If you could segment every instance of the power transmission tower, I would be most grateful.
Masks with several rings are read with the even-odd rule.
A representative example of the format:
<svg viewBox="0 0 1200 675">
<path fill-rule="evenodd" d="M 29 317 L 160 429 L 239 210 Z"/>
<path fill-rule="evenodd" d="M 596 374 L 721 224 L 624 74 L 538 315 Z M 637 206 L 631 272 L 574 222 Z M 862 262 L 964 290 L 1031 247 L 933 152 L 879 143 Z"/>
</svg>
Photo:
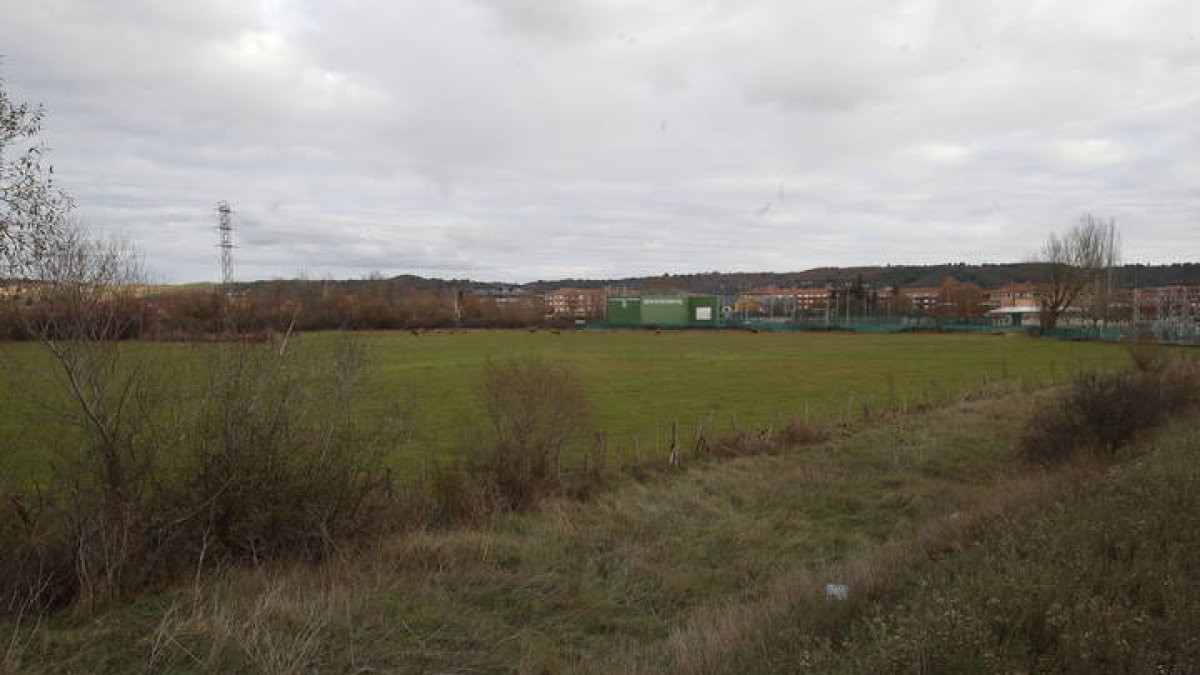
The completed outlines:
<svg viewBox="0 0 1200 675">
<path fill-rule="evenodd" d="M 232 211 L 231 207 L 227 201 L 221 201 L 217 204 L 219 240 L 218 246 L 221 250 L 222 287 L 226 293 L 232 292 L 233 272 L 232 251 L 234 247 L 233 240 L 233 229 L 231 217 Z"/>
</svg>

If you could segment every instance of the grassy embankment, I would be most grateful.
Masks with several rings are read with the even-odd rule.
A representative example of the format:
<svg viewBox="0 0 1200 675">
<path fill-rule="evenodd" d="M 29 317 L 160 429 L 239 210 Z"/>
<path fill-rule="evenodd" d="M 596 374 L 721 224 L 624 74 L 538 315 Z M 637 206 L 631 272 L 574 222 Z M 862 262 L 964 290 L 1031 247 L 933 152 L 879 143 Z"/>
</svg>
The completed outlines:
<svg viewBox="0 0 1200 675">
<path fill-rule="evenodd" d="M 665 449 L 674 423 L 687 435 L 701 422 L 712 432 L 728 432 L 734 420 L 744 427 L 759 427 L 791 417 L 838 421 L 928 402 L 941 402 L 986 384 L 1045 381 L 1064 378 L 1069 372 L 1126 363 L 1126 354 L 1116 345 L 1060 342 L 1012 337 L 921 334 L 887 335 L 831 334 L 752 334 L 741 332 L 581 332 L 472 331 L 452 333 L 369 332 L 360 336 L 371 348 L 372 368 L 368 378 L 363 415 L 382 416 L 413 401 L 412 438 L 392 453 L 396 466 L 411 472 L 423 460 L 452 453 L 473 440 L 479 421 L 478 380 L 485 362 L 527 357 L 567 363 L 578 373 L 591 406 L 593 425 L 607 435 L 610 453 L 628 460 L 636 446 L 646 455 Z M 22 388 L 0 390 L 0 435 L 9 447 L 0 457 L 0 469 L 17 474 L 36 474 L 62 433 L 31 401 L 45 396 L 36 377 L 25 376 Z M 129 361 L 148 359 L 182 387 L 195 379 L 186 366 L 203 358 L 212 345 L 128 343 Z M 0 349 L 8 364 L 28 364 L 42 358 L 33 344 L 5 344 Z M 301 335 L 303 341 L 322 341 L 328 335 Z"/>
<path fill-rule="evenodd" d="M 813 630 L 813 620 L 800 612 L 812 609 L 801 602 L 754 626 L 763 632 L 756 639 L 720 644 L 718 632 L 694 630 L 675 646 L 709 638 L 709 658 L 699 664 L 677 648 L 673 665 L 686 672 L 771 673 L 780 672 L 858 673 L 867 672 L 1069 672 L 1194 673 L 1200 654 L 1200 432 L 1194 420 L 1181 420 L 1128 454 L 1139 456 L 1064 499 L 1003 520 L 937 555 L 917 558 L 910 567 L 899 569 L 881 596 L 844 613 L 833 631 Z"/>
<path fill-rule="evenodd" d="M 558 503 L 534 513 L 500 517 L 479 528 L 419 533 L 389 540 L 369 552 L 316 566 L 272 566 L 235 570 L 95 614 L 60 615 L 29 629 L 7 627 L 9 666 L 52 672 L 127 672 L 131 670 L 395 671 L 556 672 L 591 666 L 601 671 L 722 670 L 724 666 L 798 666 L 806 654 L 744 649 L 747 645 L 780 644 L 775 632 L 746 636 L 801 608 L 832 615 L 858 604 L 833 604 L 822 596 L 825 581 L 848 582 L 852 597 L 905 570 L 921 551 L 954 550 L 995 517 L 1053 497 L 1088 472 L 1029 473 L 1015 458 L 1015 442 L 1035 401 L 1026 391 L 999 398 L 973 400 L 879 422 L 852 435 L 819 446 L 698 466 L 680 475 L 623 484 L 587 503 Z"/>
</svg>

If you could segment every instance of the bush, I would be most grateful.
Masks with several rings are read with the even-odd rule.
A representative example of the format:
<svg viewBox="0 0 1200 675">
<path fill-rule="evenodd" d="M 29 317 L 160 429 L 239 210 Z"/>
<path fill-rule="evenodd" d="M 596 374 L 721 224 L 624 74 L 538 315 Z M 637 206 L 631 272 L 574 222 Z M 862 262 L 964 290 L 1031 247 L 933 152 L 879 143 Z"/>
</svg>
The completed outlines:
<svg viewBox="0 0 1200 675">
<path fill-rule="evenodd" d="M 485 414 L 495 435 L 495 444 L 484 464 L 501 503 L 514 510 L 531 506 L 560 485 L 561 456 L 568 445 L 585 431 L 588 423 L 588 406 L 582 387 L 575 373 L 563 365 L 530 360 L 485 364 L 480 390 Z"/>
<path fill-rule="evenodd" d="M 188 435 L 180 439 L 185 463 L 180 469 L 187 482 L 177 488 L 186 517 L 181 539 L 198 554 L 200 545 L 229 559 L 321 555 L 333 543 L 370 533 L 375 528 L 360 517 L 385 487 L 381 463 L 386 438 L 385 429 L 366 429 L 352 413 L 366 356 L 359 344 L 344 339 L 327 349 L 312 349 L 305 345 L 224 345 L 204 387 L 205 394 L 193 417 L 183 422 Z"/>
<path fill-rule="evenodd" d="M 98 387 L 96 396 L 73 395 L 79 414 L 67 420 L 84 430 L 81 443 L 62 449 L 44 490 L 12 487 L 0 512 L 0 613 L 58 607 L 74 602 L 92 604 L 167 582 L 201 567 L 228 561 L 320 557 L 337 545 L 378 532 L 384 520 L 376 518 L 389 493 L 387 475 L 379 469 L 385 438 L 381 430 L 363 430 L 351 413 L 365 354 L 351 342 L 328 349 L 286 344 L 221 344 L 216 358 L 204 364 L 199 399 L 181 376 L 167 388 L 106 357 L 103 343 L 92 343 L 62 360 L 70 377 Z"/>
<path fill-rule="evenodd" d="M 430 480 L 433 511 L 440 522 L 461 522 L 474 520 L 499 511 L 528 509 L 552 494 L 586 495 L 603 476 L 603 458 L 594 452 L 584 458 L 584 468 L 566 485 L 562 479 L 562 455 L 573 442 L 585 438 L 588 427 L 588 405 L 578 378 L 567 366 L 532 360 L 515 360 L 507 363 L 486 363 L 480 383 L 480 395 L 491 438 L 470 448 L 464 460 L 455 463 L 435 465 Z"/>
<path fill-rule="evenodd" d="M 1019 452 L 1025 459 L 1045 465 L 1060 464 L 1086 451 L 1105 457 L 1110 456 L 1142 430 L 1158 426 L 1173 414 L 1194 404 L 1200 385 L 1200 371 L 1192 361 L 1175 360 L 1112 373 L 1089 373 L 1074 378 L 1064 396 L 1052 405 L 1040 409 L 1032 416 L 1020 441 Z"/>
</svg>

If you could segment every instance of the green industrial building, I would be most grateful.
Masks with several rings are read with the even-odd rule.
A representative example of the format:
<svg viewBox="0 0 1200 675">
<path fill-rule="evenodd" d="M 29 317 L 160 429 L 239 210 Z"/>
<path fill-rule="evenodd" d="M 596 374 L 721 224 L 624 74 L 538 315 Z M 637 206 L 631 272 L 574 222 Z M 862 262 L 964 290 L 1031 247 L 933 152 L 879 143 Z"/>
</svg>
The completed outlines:
<svg viewBox="0 0 1200 675">
<path fill-rule="evenodd" d="M 636 327 L 718 327 L 720 317 L 720 306 L 717 296 L 687 295 L 643 295 L 639 297 L 611 297 L 606 302 L 606 323 L 613 326 Z"/>
</svg>

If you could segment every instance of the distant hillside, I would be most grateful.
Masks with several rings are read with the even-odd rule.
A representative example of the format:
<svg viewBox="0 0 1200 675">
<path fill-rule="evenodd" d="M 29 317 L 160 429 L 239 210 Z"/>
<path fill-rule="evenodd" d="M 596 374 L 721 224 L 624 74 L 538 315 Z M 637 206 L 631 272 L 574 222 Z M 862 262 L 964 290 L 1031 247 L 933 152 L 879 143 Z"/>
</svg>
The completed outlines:
<svg viewBox="0 0 1200 675">
<path fill-rule="evenodd" d="M 964 263 L 920 266 L 825 267 L 796 272 L 716 272 L 600 280 L 567 279 L 535 282 L 523 285 L 529 291 L 542 292 L 562 287 L 599 288 L 609 286 L 636 289 L 684 290 L 697 293 L 730 294 L 753 288 L 768 287 L 816 287 L 850 281 L 861 275 L 864 281 L 878 287 L 891 286 L 936 286 L 948 275 L 960 281 L 975 283 L 985 288 L 999 287 L 1004 284 L 1037 281 L 1045 277 L 1042 263 L 1027 263 L 968 265 Z M 1177 263 L 1170 265 L 1127 265 L 1116 270 L 1113 282 L 1120 288 L 1159 286 L 1179 281 L 1200 283 L 1200 263 Z"/>
<path fill-rule="evenodd" d="M 793 272 L 711 272 L 612 279 L 574 279 L 542 280 L 522 284 L 455 279 L 426 278 L 414 275 L 400 275 L 396 277 L 340 280 L 275 280 L 237 283 L 238 288 L 247 290 L 273 286 L 295 289 L 333 286 L 351 292 L 355 289 L 383 284 L 392 290 L 448 291 L 519 290 L 537 294 L 564 287 L 587 288 L 615 288 L 713 294 L 734 294 L 754 288 L 820 287 L 853 280 L 860 275 L 865 282 L 878 287 L 936 286 L 947 276 L 989 288 L 1011 283 L 1038 281 L 1044 277 L 1042 264 L 1028 262 L 973 265 L 963 263 L 919 266 L 910 265 L 847 267 L 825 267 Z M 1160 286 L 1176 282 L 1200 283 L 1200 263 L 1176 263 L 1169 265 L 1126 265 L 1115 271 L 1114 284 L 1120 288 Z M 188 286 L 163 287 L 163 290 L 180 290 Z"/>
</svg>

